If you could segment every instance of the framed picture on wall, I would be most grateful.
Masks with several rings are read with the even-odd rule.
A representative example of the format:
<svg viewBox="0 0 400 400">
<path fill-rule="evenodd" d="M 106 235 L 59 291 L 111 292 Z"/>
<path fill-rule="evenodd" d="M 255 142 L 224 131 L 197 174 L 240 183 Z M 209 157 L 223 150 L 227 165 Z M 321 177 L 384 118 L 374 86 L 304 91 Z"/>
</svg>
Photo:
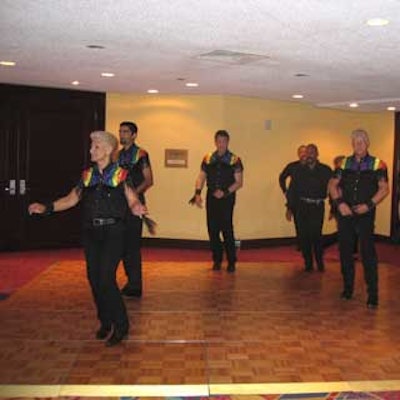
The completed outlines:
<svg viewBox="0 0 400 400">
<path fill-rule="evenodd" d="M 165 149 L 165 167 L 176 168 L 187 168 L 188 166 L 188 150 L 184 149 Z"/>
</svg>

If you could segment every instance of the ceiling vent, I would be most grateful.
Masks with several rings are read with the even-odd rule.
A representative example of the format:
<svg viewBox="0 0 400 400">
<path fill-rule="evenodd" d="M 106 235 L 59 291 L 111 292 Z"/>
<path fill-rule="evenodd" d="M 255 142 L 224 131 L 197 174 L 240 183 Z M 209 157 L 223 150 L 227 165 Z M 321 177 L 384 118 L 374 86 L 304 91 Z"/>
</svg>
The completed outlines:
<svg viewBox="0 0 400 400">
<path fill-rule="evenodd" d="M 261 55 L 249 53 L 238 52 L 226 50 L 214 50 L 214 51 L 197 56 L 197 58 L 201 60 L 217 62 L 226 64 L 239 65 L 247 64 L 268 59 L 270 58 L 265 55 Z"/>
</svg>

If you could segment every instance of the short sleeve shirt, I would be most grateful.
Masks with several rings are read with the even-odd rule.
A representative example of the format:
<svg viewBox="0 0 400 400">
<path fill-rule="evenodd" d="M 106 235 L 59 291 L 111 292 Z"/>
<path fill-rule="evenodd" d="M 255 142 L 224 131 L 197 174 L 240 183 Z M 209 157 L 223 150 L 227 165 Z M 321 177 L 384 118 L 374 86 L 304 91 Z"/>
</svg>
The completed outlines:
<svg viewBox="0 0 400 400">
<path fill-rule="evenodd" d="M 343 198 L 345 202 L 352 206 L 370 201 L 371 199 L 378 190 L 378 182 L 383 179 L 384 181 L 388 181 L 387 166 L 383 161 L 376 157 L 367 154 L 365 157 L 358 161 L 354 155 L 345 158 L 335 172 L 335 177 L 340 179 L 339 187 L 341 188 Z"/>
<path fill-rule="evenodd" d="M 201 166 L 201 170 L 205 172 L 207 177 L 207 187 L 211 190 L 219 189 L 224 190 L 226 189 L 235 182 L 234 174 L 243 171 L 243 165 L 239 157 L 228 150 L 224 154 L 220 156 L 217 151 L 207 154 L 203 159 Z"/>
<path fill-rule="evenodd" d="M 118 158 L 118 162 L 121 167 L 128 170 L 130 179 L 134 188 L 138 187 L 144 180 L 143 169 L 151 167 L 149 156 L 147 152 L 143 149 L 134 144 L 126 150 L 124 149 L 120 150 Z M 144 201 L 144 197 L 143 194 L 140 194 L 141 201 Z"/>
</svg>

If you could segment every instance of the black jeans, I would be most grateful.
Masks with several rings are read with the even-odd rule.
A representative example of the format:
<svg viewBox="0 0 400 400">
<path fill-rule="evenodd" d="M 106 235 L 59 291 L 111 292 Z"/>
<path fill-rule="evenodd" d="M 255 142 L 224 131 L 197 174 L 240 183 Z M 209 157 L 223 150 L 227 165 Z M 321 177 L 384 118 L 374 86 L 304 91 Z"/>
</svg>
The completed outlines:
<svg viewBox="0 0 400 400">
<path fill-rule="evenodd" d="M 306 269 L 309 270 L 313 268 L 313 252 L 314 254 L 315 260 L 319 269 L 324 269 L 323 257 L 322 234 L 322 229 L 325 211 L 324 202 L 317 204 L 310 204 L 300 200 L 296 208 L 296 216 L 300 247 L 304 260 Z"/>
<path fill-rule="evenodd" d="M 129 323 L 125 306 L 116 282 L 116 271 L 123 254 L 123 246 L 124 224 L 121 222 L 112 225 L 91 228 L 84 231 L 83 241 L 87 267 L 87 275 L 91 288 L 97 311 L 97 315 L 102 325 L 109 327 L 113 325 L 115 329 L 122 331 L 128 330 Z"/>
<path fill-rule="evenodd" d="M 222 233 L 228 264 L 234 265 L 236 262 L 236 252 L 233 225 L 233 212 L 235 201 L 235 194 L 232 194 L 225 198 L 217 199 L 212 195 L 211 191 L 207 191 L 207 224 L 213 261 L 216 263 L 221 263 L 223 258 L 223 245 L 221 241 L 220 234 Z"/>
<path fill-rule="evenodd" d="M 338 216 L 338 224 L 339 244 L 341 267 L 344 285 L 344 291 L 350 295 L 353 294 L 355 273 L 353 252 L 355 239 L 358 237 L 359 241 L 359 249 L 364 270 L 364 276 L 368 292 L 368 297 L 370 302 L 378 302 L 378 283 L 377 256 L 374 241 L 375 210 L 361 215 L 352 216 L 348 217 Z"/>
<path fill-rule="evenodd" d="M 128 218 L 126 225 L 126 230 L 124 240 L 124 245 L 123 264 L 126 275 L 128 279 L 128 285 L 130 289 L 141 292 L 142 290 L 142 265 L 141 248 L 143 225 L 142 219 L 137 216 L 131 215 Z"/>
</svg>

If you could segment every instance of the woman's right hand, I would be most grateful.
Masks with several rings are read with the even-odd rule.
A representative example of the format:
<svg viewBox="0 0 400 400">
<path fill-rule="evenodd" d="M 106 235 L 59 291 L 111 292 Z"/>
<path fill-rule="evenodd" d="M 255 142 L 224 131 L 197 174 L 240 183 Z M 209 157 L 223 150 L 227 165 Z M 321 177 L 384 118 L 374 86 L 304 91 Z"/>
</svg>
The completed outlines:
<svg viewBox="0 0 400 400">
<path fill-rule="evenodd" d="M 28 210 L 28 211 L 30 215 L 35 214 L 43 214 L 46 210 L 46 206 L 40 203 L 33 203 L 29 205 Z"/>
</svg>

